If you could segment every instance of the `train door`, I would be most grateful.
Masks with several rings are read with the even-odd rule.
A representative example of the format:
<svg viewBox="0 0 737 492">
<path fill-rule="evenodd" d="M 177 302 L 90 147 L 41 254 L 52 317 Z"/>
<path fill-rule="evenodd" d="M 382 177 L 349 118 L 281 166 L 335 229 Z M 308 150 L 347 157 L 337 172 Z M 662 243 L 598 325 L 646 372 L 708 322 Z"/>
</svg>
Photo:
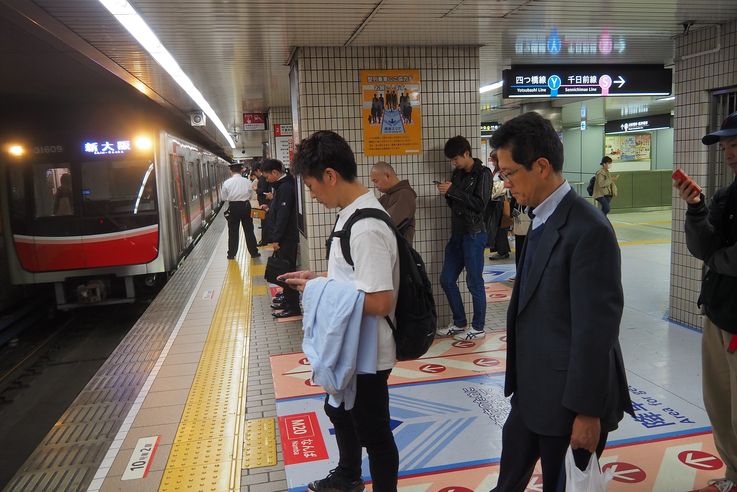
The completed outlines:
<svg viewBox="0 0 737 492">
<path fill-rule="evenodd" d="M 184 198 L 187 197 L 183 157 L 176 154 L 171 154 L 170 159 L 171 183 L 171 204 L 173 211 L 172 215 L 175 221 L 173 242 L 176 246 L 176 255 L 178 256 L 187 246 L 191 237 L 191 230 L 189 220 L 189 202 Z"/>
<path fill-rule="evenodd" d="M 193 237 L 199 234 L 202 222 L 202 210 L 200 198 L 199 161 L 197 160 L 191 160 L 187 162 L 187 168 L 190 206 L 190 214 L 191 230 Z"/>
</svg>

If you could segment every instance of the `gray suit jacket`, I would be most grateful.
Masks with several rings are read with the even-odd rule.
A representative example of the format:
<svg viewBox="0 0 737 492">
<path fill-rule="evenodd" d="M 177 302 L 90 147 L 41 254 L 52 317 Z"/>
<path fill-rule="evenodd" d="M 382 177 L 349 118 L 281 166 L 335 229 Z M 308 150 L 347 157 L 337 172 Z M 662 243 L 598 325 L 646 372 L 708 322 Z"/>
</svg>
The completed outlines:
<svg viewBox="0 0 737 492">
<path fill-rule="evenodd" d="M 538 434 L 552 436 L 570 435 L 573 421 L 577 414 L 601 417 L 602 431 L 615 430 L 625 411 L 632 413 L 632 409 L 618 337 L 623 307 L 620 252 L 613 229 L 604 215 L 571 190 L 564 198 L 546 223 L 528 274 L 515 284 L 508 312 L 507 363 L 505 395 L 511 395 L 529 429 Z M 524 262 L 525 247 L 519 264 Z"/>
</svg>

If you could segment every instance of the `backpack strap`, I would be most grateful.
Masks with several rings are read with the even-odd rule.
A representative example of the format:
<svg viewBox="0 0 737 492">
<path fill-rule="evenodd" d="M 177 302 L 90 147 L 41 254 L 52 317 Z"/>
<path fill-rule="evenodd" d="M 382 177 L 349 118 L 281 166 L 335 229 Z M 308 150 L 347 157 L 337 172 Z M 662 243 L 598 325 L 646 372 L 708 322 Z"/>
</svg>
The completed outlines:
<svg viewBox="0 0 737 492">
<path fill-rule="evenodd" d="M 326 242 L 327 256 L 328 258 L 333 238 L 339 238 L 342 254 L 346 262 L 353 268 L 354 265 L 350 250 L 350 238 L 352 225 L 359 220 L 366 218 L 373 218 L 381 220 L 389 226 L 395 234 L 396 237 L 399 234 L 390 217 L 386 212 L 375 208 L 367 208 L 363 209 L 358 209 L 348 218 L 341 231 L 336 231 L 337 221 L 331 233 Z"/>
</svg>

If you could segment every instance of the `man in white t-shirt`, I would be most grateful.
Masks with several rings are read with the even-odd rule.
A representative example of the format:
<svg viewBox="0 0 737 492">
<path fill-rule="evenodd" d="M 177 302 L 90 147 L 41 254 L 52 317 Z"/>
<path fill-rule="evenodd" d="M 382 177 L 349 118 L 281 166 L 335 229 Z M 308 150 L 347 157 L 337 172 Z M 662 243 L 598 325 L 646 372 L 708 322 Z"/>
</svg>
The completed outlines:
<svg viewBox="0 0 737 492">
<path fill-rule="evenodd" d="M 357 289 L 365 292 L 363 314 L 378 316 L 377 374 L 358 374 L 356 399 L 353 409 L 346 411 L 343 405 L 335 409 L 325 401 L 325 410 L 333 425 L 340 456 L 338 466 L 324 478 L 310 483 L 307 488 L 312 491 L 359 492 L 365 490 L 361 476 L 362 446 L 367 449 L 374 492 L 396 492 L 399 456 L 390 425 L 388 385 L 387 381 L 396 359 L 396 348 L 392 332 L 384 316 L 394 317 L 399 281 L 399 265 L 396 238 L 393 231 L 381 220 L 368 218 L 356 222 L 351 228 L 350 251 L 355 266 L 350 266 L 343 257 L 338 237 L 334 238 L 330 251 L 327 276 L 336 280 L 352 282 Z M 301 175 L 313 198 L 329 209 L 340 208 L 335 230 L 340 231 L 347 220 L 359 208 L 375 208 L 384 210 L 374 195 L 357 178 L 357 166 L 353 152 L 342 136 L 330 131 L 319 131 L 300 143 L 294 157 L 293 166 L 295 173 Z M 287 283 L 301 291 L 307 282 L 315 276 L 311 271 L 300 271 L 283 276 Z"/>
<path fill-rule="evenodd" d="M 222 184 L 221 199 L 228 202 L 229 206 L 226 216 L 228 223 L 228 247 L 227 256 L 229 260 L 234 259 L 239 247 L 239 226 L 242 227 L 245 237 L 247 248 L 251 257 L 256 258 L 260 257 L 253 228 L 253 221 L 250 215 L 251 211 L 250 200 L 253 193 L 250 181 L 241 175 L 242 164 L 230 164 L 231 177 Z"/>
</svg>

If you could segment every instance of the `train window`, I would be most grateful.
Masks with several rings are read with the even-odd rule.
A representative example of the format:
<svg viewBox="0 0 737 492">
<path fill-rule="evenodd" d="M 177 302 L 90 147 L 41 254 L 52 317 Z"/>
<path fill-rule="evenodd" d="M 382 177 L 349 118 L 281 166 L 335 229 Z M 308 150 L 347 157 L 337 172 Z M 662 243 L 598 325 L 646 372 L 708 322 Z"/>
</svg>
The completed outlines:
<svg viewBox="0 0 737 492">
<path fill-rule="evenodd" d="M 16 217 L 26 217 L 25 186 L 23 175 L 23 168 L 19 166 L 14 166 L 9 168 L 9 190 L 11 213 Z"/>
<path fill-rule="evenodd" d="M 135 160 L 113 160 L 109 161 L 86 162 L 81 165 L 82 185 L 82 192 L 85 217 L 116 214 L 134 215 L 154 211 L 156 207 L 156 189 L 154 165 L 151 161 Z"/>
<path fill-rule="evenodd" d="M 35 208 L 35 218 L 74 215 L 74 204 L 72 188 L 72 175 L 68 164 L 34 164 L 33 169 L 33 177 Z"/>
</svg>

